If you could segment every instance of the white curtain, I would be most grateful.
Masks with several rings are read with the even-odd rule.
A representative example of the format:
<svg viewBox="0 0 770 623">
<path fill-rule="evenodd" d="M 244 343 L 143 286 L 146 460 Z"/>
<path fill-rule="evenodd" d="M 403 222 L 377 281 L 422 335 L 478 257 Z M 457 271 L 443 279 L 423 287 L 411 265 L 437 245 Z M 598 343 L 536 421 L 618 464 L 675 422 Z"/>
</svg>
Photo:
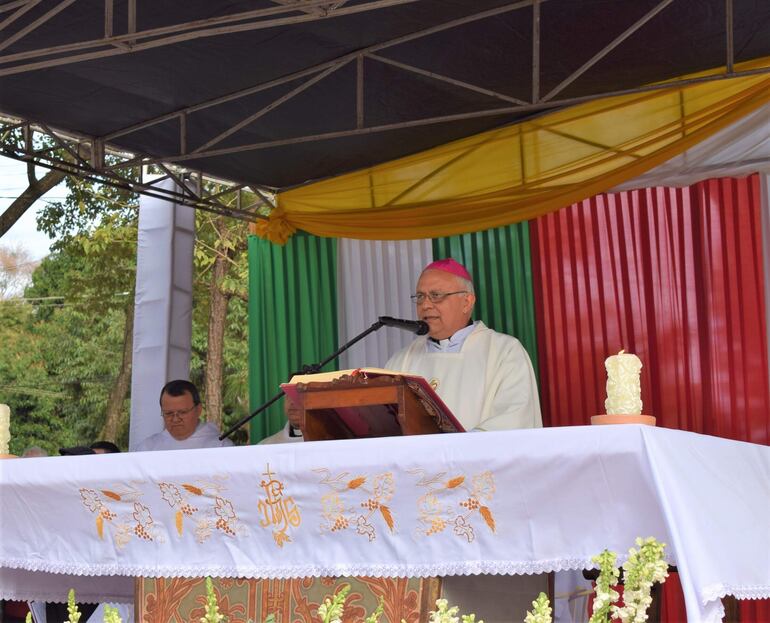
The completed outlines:
<svg viewBox="0 0 770 623">
<path fill-rule="evenodd" d="M 432 259 L 432 244 L 430 240 L 403 241 L 375 241 L 340 239 L 338 243 L 338 323 L 340 344 L 345 343 L 370 326 L 381 316 L 415 319 L 415 308 L 410 298 L 414 292 L 419 273 Z M 356 344 L 340 357 L 340 369 L 346 369 L 366 366 L 373 367 L 383 367 L 388 358 L 399 349 L 411 342 L 414 337 L 413 333 L 393 328 L 383 327 Z"/>
<path fill-rule="evenodd" d="M 648 172 L 613 189 L 615 191 L 657 186 L 688 186 L 708 178 L 745 176 L 760 171 L 770 172 L 770 105 L 765 105 L 704 141 Z"/>
<path fill-rule="evenodd" d="M 139 442 L 162 429 L 162 419 L 159 413 L 159 393 L 165 383 L 175 378 L 188 379 L 191 343 L 193 254 L 195 231 L 195 209 L 161 199 L 143 196 L 140 200 L 139 215 L 131 396 L 131 411 L 129 447 L 132 451 Z M 177 188 L 172 180 L 164 180 L 160 185 L 169 190 Z"/>
</svg>

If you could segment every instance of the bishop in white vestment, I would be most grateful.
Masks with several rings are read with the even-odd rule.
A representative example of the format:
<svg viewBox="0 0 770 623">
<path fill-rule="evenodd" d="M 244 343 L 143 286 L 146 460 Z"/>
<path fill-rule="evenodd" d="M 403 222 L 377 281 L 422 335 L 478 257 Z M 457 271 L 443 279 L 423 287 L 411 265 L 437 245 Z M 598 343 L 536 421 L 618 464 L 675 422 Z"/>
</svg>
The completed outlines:
<svg viewBox="0 0 770 623">
<path fill-rule="evenodd" d="M 476 298 L 471 277 L 467 270 L 452 258 L 431 263 L 421 273 L 414 298 L 417 308 L 417 317 L 429 325 L 429 335 L 418 337 L 414 342 L 391 357 L 385 367 L 391 370 L 413 373 L 426 378 L 466 430 L 495 430 L 542 427 L 542 421 L 535 377 L 528 354 L 516 338 L 491 330 L 480 321 L 471 324 L 470 319 Z"/>
</svg>

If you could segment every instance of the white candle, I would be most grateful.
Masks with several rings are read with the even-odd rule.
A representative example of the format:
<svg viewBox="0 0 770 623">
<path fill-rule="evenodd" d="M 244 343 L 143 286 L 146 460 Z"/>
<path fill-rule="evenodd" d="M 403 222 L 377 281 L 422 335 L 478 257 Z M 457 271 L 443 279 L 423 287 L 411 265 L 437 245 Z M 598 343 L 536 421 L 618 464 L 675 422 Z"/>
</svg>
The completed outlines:
<svg viewBox="0 0 770 623">
<path fill-rule="evenodd" d="M 607 373 L 607 398 L 605 402 L 606 414 L 640 415 L 642 411 L 640 380 L 640 372 L 643 364 L 636 355 L 625 353 L 622 349 L 618 354 L 607 358 L 605 362 Z"/>
<path fill-rule="evenodd" d="M 4 404 L 0 404 L 0 455 L 5 454 L 9 454 L 10 430 L 10 408 Z"/>
</svg>

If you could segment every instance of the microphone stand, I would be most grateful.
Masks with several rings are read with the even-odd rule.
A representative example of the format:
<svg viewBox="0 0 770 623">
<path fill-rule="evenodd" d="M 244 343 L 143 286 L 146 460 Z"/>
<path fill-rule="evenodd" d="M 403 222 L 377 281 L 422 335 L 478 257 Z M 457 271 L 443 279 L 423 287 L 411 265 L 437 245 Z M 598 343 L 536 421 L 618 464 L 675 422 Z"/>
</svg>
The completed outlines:
<svg viewBox="0 0 770 623">
<path fill-rule="evenodd" d="M 334 352 L 319 363 L 302 366 L 300 374 L 314 374 L 320 372 L 322 368 L 356 343 L 368 335 L 384 326 L 384 323 L 378 320 L 367 329 L 340 347 Z M 280 399 L 284 394 L 280 390 L 277 394 L 231 427 L 228 431 L 219 436 L 219 441 L 228 437 L 243 425 L 265 410 Z"/>
</svg>

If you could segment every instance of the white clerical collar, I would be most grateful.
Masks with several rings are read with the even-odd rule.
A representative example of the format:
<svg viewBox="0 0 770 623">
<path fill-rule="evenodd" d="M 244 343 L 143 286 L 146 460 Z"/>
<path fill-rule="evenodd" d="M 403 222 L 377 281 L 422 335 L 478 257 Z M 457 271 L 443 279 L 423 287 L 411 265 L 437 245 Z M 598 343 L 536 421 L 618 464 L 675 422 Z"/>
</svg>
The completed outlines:
<svg viewBox="0 0 770 623">
<path fill-rule="evenodd" d="M 430 353 L 436 352 L 449 353 L 459 352 L 464 342 L 473 330 L 478 322 L 477 321 L 459 330 L 448 338 L 440 340 L 429 338 L 426 342 L 426 350 Z"/>
</svg>

